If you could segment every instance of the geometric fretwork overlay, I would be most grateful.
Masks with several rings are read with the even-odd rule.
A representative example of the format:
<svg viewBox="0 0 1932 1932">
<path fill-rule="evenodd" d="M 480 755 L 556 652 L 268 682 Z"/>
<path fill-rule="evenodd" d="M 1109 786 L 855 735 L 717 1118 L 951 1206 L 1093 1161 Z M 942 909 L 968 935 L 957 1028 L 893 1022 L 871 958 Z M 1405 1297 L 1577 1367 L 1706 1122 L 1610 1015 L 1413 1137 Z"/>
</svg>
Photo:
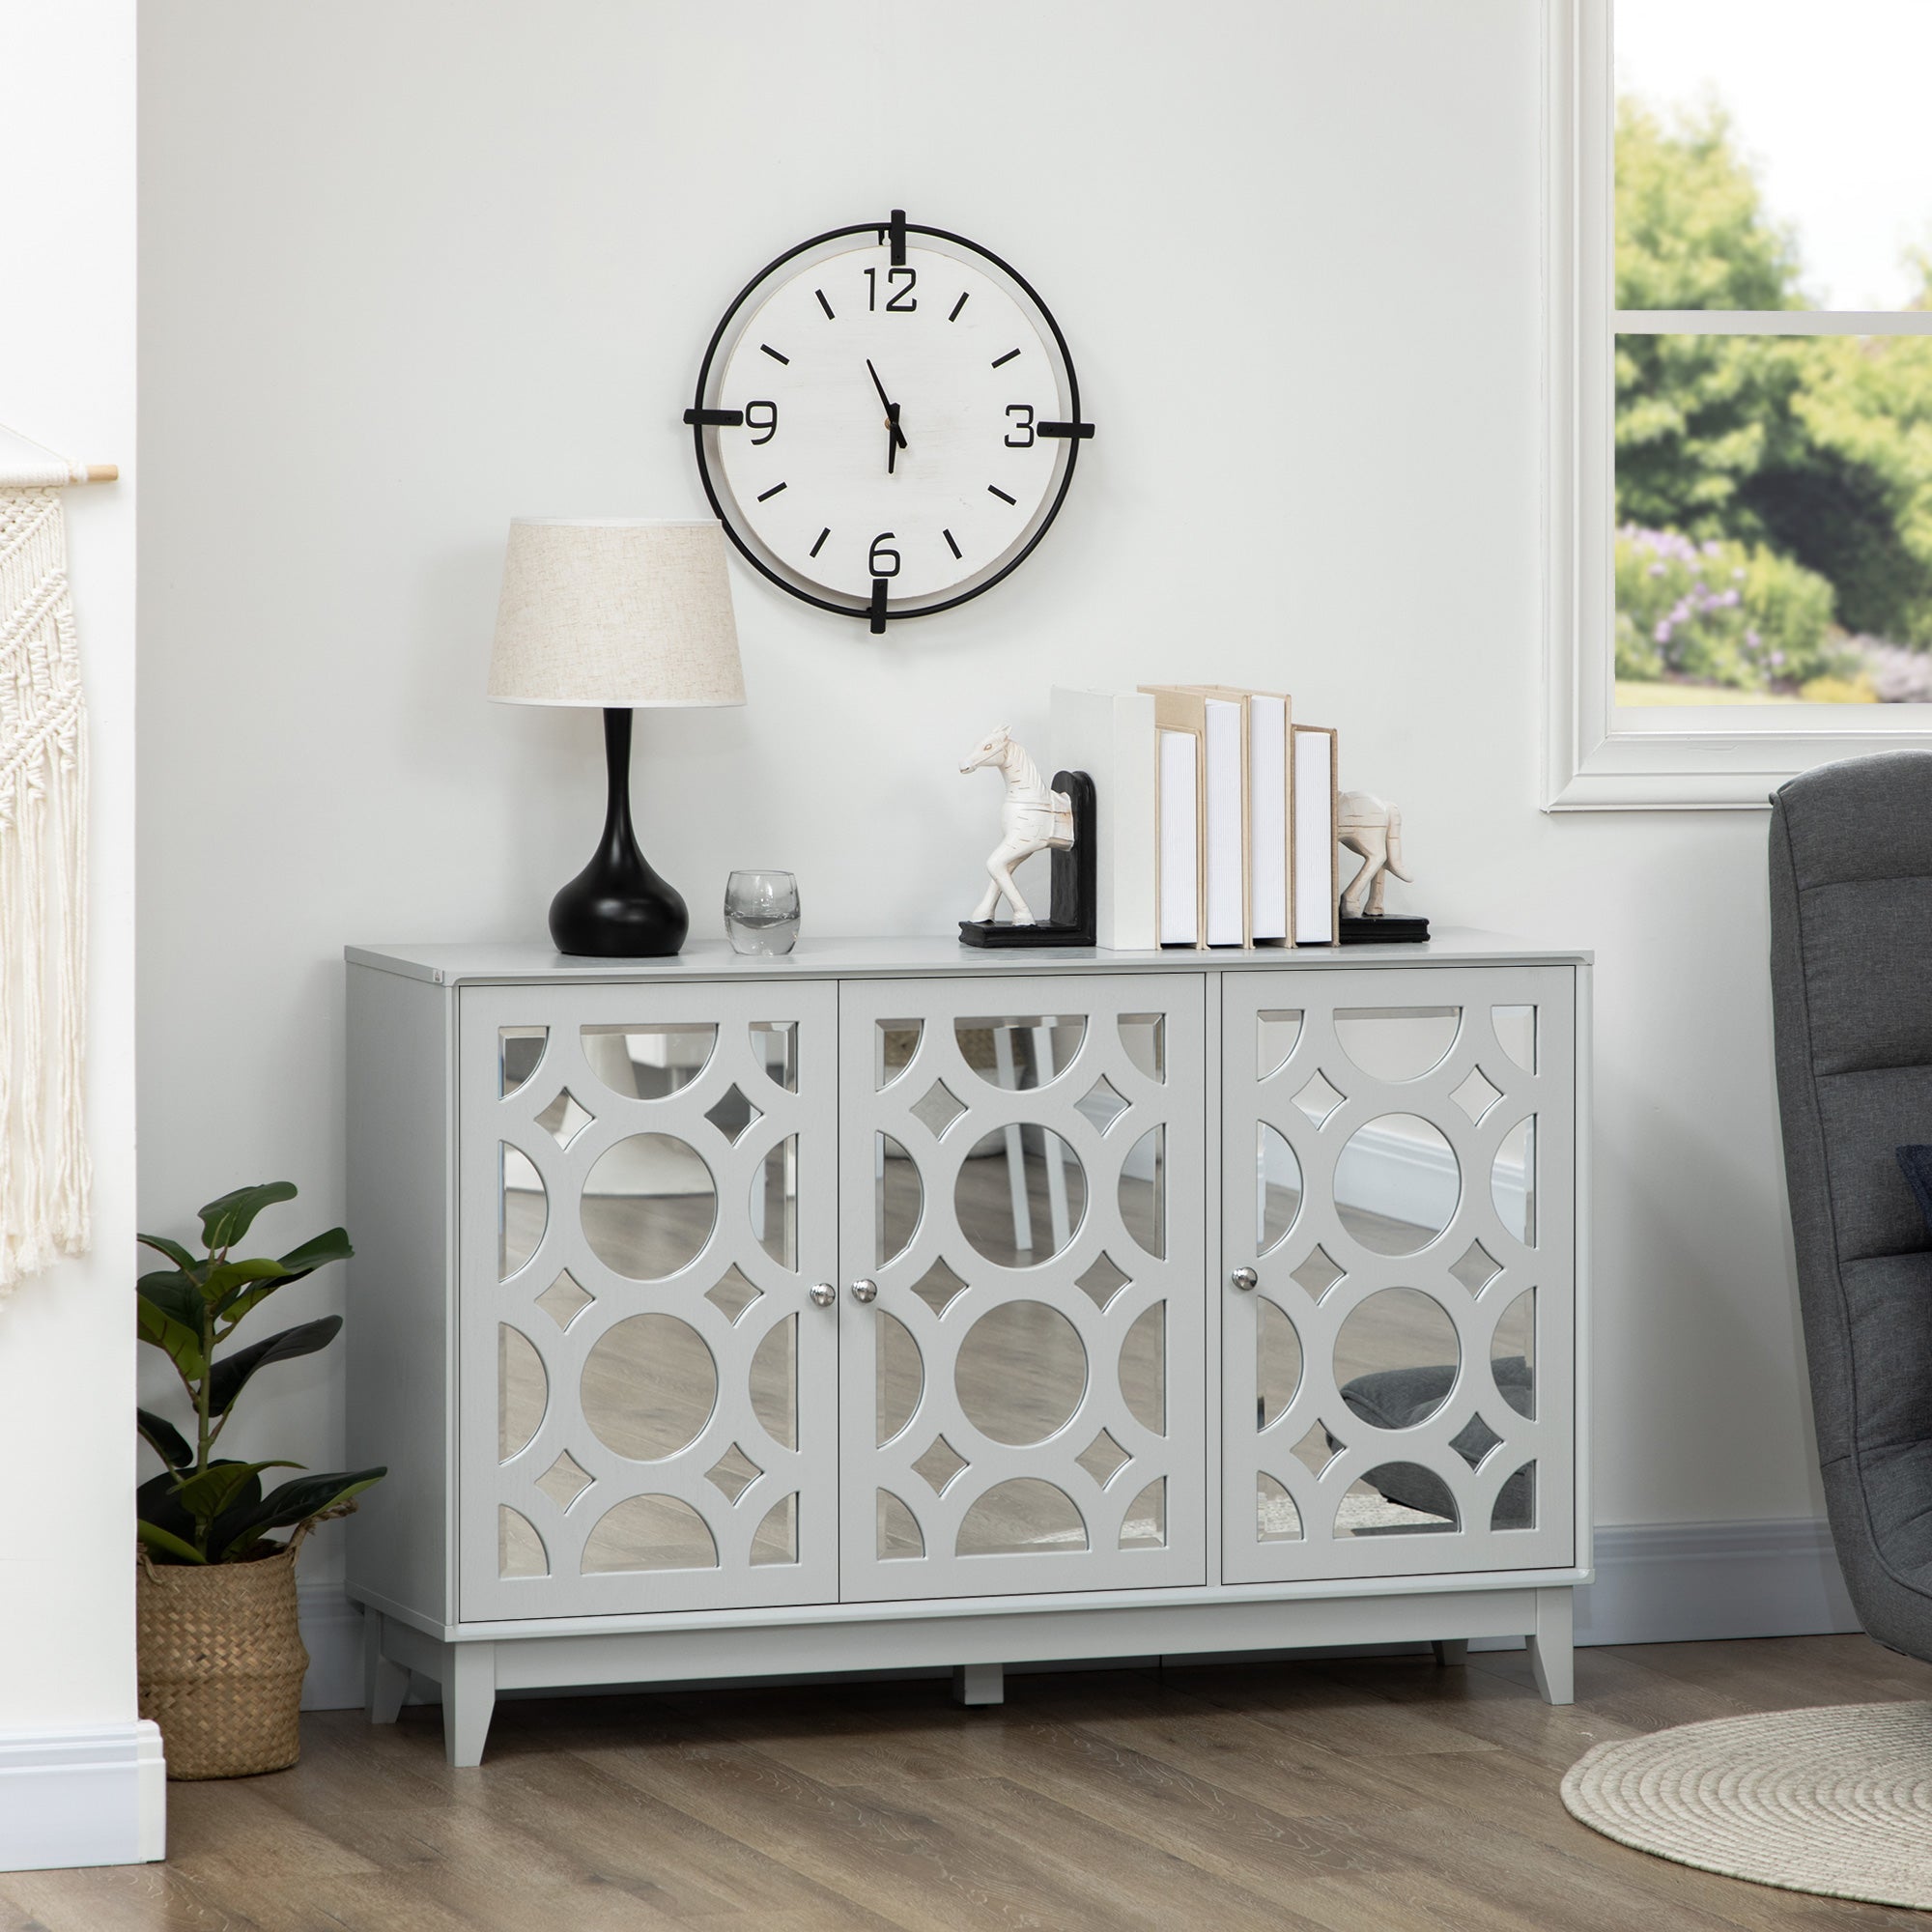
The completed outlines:
<svg viewBox="0 0 1932 1932">
<path fill-rule="evenodd" d="M 838 1595 L 833 1404 L 818 1396 L 836 1382 L 838 1310 L 815 1307 L 806 1290 L 836 1272 L 836 1002 L 829 985 L 466 987 L 461 994 L 462 1328 L 461 1613 L 467 1618 L 523 1618 L 833 1601 Z"/>
<path fill-rule="evenodd" d="M 1259 1273 L 1254 1292 L 1223 1287 L 1223 1577 L 1231 1582 L 1542 1568 L 1573 1562 L 1573 1231 L 1574 978 L 1566 968 L 1444 968 L 1400 975 L 1403 1007 L 1389 1002 L 1393 976 L 1366 970 L 1223 976 L 1224 1261 Z"/>
<path fill-rule="evenodd" d="M 1168 975 L 845 982 L 840 1013 L 840 1208 L 846 1269 L 876 1281 L 876 1300 L 845 1306 L 841 1337 L 841 1595 L 848 1601 L 1125 1588 L 1205 1582 L 1204 1344 L 1203 980 Z"/>
</svg>

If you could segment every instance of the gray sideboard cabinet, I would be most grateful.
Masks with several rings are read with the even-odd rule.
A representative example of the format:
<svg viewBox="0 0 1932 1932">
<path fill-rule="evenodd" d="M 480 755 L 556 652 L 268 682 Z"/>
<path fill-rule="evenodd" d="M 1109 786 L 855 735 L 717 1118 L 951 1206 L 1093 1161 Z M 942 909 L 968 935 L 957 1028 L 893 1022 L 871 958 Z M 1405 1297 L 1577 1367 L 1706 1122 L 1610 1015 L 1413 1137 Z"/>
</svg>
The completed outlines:
<svg viewBox="0 0 1932 1932">
<path fill-rule="evenodd" d="M 478 1764 L 498 1690 L 950 1665 L 962 1702 L 998 1701 L 1006 1663 L 1424 1639 L 1452 1661 L 1473 1636 L 1527 1635 L 1544 1695 L 1569 1700 L 1571 1591 L 1589 1577 L 1582 1278 L 1589 959 L 1451 933 L 1424 947 L 1286 952 L 970 952 L 945 941 L 823 942 L 764 961 L 700 944 L 672 961 L 568 960 L 537 946 L 351 948 L 348 971 L 350 1463 L 390 1466 L 349 1525 L 349 1590 L 365 1607 L 368 1711 L 393 1721 L 413 1672 L 440 1684 L 450 1761 Z"/>
</svg>

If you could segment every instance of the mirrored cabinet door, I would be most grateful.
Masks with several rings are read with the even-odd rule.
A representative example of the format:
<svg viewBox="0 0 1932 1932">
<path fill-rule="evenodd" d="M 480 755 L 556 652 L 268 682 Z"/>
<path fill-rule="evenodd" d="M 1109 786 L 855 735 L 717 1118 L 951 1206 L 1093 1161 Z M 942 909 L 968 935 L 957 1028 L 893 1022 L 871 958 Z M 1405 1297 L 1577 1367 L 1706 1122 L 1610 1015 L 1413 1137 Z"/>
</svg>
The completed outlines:
<svg viewBox="0 0 1932 1932">
<path fill-rule="evenodd" d="M 460 1609 L 467 1620 L 816 1603 L 837 1599 L 837 1311 L 810 1292 L 835 1278 L 836 988 L 781 983 L 466 987 L 460 994 Z"/>
<path fill-rule="evenodd" d="M 1570 969 L 1230 970 L 1223 978 L 1223 1573 L 1229 1582 L 1567 1566 L 1574 1558 L 1573 1376 L 1575 1002 Z"/>
<path fill-rule="evenodd" d="M 841 1596 L 854 1601 L 1111 1589 L 1205 1582 L 1204 1242 L 1204 980 L 1191 973 L 847 982 L 840 990 Z"/>
</svg>

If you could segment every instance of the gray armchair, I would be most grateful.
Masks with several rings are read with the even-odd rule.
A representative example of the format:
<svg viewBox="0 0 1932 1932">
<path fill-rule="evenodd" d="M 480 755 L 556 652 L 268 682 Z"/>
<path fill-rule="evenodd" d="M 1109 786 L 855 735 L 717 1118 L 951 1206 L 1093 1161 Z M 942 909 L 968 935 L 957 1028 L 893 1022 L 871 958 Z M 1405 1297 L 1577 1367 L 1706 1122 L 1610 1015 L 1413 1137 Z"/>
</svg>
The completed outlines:
<svg viewBox="0 0 1932 1932">
<path fill-rule="evenodd" d="M 1853 1602 L 1870 1635 L 1893 1649 L 1932 1661 L 1932 1236 L 1894 1156 L 1899 1145 L 1932 1142 L 1932 752 L 1895 752 L 1830 765 L 1789 781 L 1774 796 L 1770 838 L 1771 959 L 1777 1083 L 1804 1335 L 1821 1466 L 1833 1537 Z"/>
</svg>

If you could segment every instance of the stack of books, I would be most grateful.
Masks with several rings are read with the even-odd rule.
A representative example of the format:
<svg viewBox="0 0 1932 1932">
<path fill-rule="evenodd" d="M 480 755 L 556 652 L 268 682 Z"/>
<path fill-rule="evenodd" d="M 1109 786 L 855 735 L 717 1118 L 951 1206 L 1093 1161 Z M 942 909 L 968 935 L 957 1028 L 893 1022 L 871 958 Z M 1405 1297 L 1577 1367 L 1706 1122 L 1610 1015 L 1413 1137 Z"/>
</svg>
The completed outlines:
<svg viewBox="0 0 1932 1932">
<path fill-rule="evenodd" d="M 1209 685 L 1161 685 L 1119 694 L 1062 688 L 1052 692 L 1053 768 L 1086 770 L 1095 781 L 1098 817 L 1097 944 L 1117 950 L 1338 944 L 1337 743 L 1334 729 L 1295 723 L 1289 696 Z"/>
</svg>

